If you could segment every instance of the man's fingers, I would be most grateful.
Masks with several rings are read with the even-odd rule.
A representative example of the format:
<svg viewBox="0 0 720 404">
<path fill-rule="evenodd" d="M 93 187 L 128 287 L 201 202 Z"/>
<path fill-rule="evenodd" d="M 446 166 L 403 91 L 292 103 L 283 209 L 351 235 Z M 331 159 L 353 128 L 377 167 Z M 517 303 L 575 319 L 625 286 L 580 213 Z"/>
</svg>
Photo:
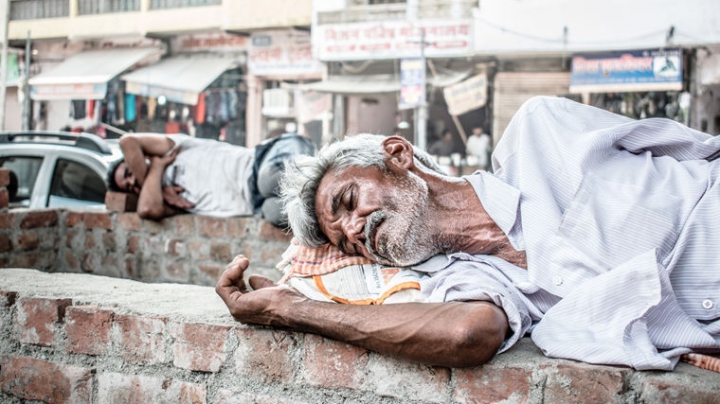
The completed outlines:
<svg viewBox="0 0 720 404">
<path fill-rule="evenodd" d="M 247 292 L 247 287 L 243 279 L 243 275 L 249 264 L 249 262 L 244 256 L 238 255 L 227 267 L 220 277 L 216 286 L 216 293 L 229 305 L 230 302 L 237 299 L 240 294 Z"/>
<path fill-rule="evenodd" d="M 256 290 L 264 288 L 276 286 L 274 282 L 268 278 L 258 275 L 253 275 L 249 277 L 248 282 L 253 290 Z"/>
</svg>

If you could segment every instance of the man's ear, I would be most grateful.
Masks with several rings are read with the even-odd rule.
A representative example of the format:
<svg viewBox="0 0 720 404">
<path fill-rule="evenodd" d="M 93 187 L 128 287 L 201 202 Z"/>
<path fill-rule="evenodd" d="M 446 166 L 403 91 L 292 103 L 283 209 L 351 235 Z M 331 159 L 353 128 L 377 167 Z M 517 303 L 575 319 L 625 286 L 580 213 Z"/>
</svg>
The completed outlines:
<svg viewBox="0 0 720 404">
<path fill-rule="evenodd" d="M 390 136 L 383 141 L 383 147 L 387 155 L 387 162 L 390 167 L 397 166 L 408 170 L 414 167 L 414 159 L 413 146 L 404 138 L 397 136 Z"/>
</svg>

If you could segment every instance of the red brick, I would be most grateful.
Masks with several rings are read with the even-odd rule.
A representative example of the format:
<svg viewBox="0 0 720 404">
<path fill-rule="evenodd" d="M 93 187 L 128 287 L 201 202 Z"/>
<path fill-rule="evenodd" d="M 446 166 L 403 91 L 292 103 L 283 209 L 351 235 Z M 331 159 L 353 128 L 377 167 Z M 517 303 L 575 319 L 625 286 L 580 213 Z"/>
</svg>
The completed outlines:
<svg viewBox="0 0 720 404">
<path fill-rule="evenodd" d="M 192 259 L 200 261 L 210 260 L 209 246 L 207 242 L 203 241 L 189 241 L 188 244 L 188 250 Z"/>
<path fill-rule="evenodd" d="M 112 320 L 114 314 L 112 310 L 103 309 L 91 306 L 75 306 L 67 308 L 66 317 L 66 332 L 68 341 L 68 345 L 67 349 L 69 353 L 93 355 L 100 355 L 106 352 L 109 348 L 111 339 L 110 335 Z"/>
<path fill-rule="evenodd" d="M 693 381 L 686 384 L 681 384 L 667 380 L 664 376 L 656 377 L 649 377 L 643 381 L 641 394 L 637 402 L 660 404 L 693 403 L 714 404 L 720 403 L 720 393 L 717 387 L 713 388 L 712 383 L 706 385 L 702 382 L 703 378 L 709 381 L 718 374 L 705 370 L 691 379 Z M 714 383 L 716 387 L 718 383 Z"/>
<path fill-rule="evenodd" d="M 16 213 L 12 213 L 7 212 L 3 213 L 0 213 L 0 229 L 10 229 L 15 227 L 16 220 L 18 216 L 18 214 Z"/>
<path fill-rule="evenodd" d="M 101 267 L 103 275 L 114 274 L 118 273 L 119 265 L 118 258 L 112 255 L 105 255 L 102 260 L 102 265 Z"/>
<path fill-rule="evenodd" d="M 98 253 L 89 252 L 84 254 L 82 259 L 81 268 L 84 272 L 91 273 L 95 272 L 96 270 L 100 268 L 101 262 L 101 258 Z"/>
<path fill-rule="evenodd" d="M 260 252 L 261 254 L 260 261 L 254 263 L 256 264 L 260 263 L 267 266 L 274 267 L 277 263 L 282 255 L 287 249 L 288 245 L 267 245 L 262 248 Z"/>
<path fill-rule="evenodd" d="M 38 268 L 41 256 L 37 251 L 33 251 L 28 253 L 13 253 L 10 257 L 10 263 L 9 267 L 20 268 Z"/>
<path fill-rule="evenodd" d="M 154 235 L 162 233 L 164 229 L 163 225 L 155 221 L 151 220 L 142 220 L 142 224 L 143 224 L 142 228 L 146 234 Z M 165 219 L 168 220 L 172 220 L 170 219 Z"/>
<path fill-rule="evenodd" d="M 72 269 L 76 270 L 80 268 L 79 262 L 75 256 L 74 255 L 72 251 L 66 251 L 65 256 L 65 261 L 67 265 L 70 269 Z"/>
<path fill-rule="evenodd" d="M 227 218 L 227 236 L 235 238 L 242 237 L 246 236 L 248 232 L 248 219 L 240 217 L 236 217 L 232 218 Z"/>
<path fill-rule="evenodd" d="M 11 242 L 10 238 L 6 235 L 2 234 L 0 234 L 0 252 L 3 252 L 10 251 L 11 247 Z"/>
<path fill-rule="evenodd" d="M 116 373 L 102 373 L 97 376 L 98 384 L 98 403 L 128 404 L 145 403 L 169 403 L 192 404 L 206 404 L 206 389 L 203 385 L 176 380 L 142 375 L 127 375 Z"/>
<path fill-rule="evenodd" d="M 4 363 L 0 371 L 0 383 L 3 392 L 27 400 L 38 400 L 48 403 L 56 403 L 71 404 L 90 403 L 92 398 L 92 375 L 89 369 L 73 366 L 66 366 L 42 360 L 19 356 L 9 356 L 8 360 Z"/>
<path fill-rule="evenodd" d="M 206 274 L 212 281 L 217 282 L 217 281 L 224 270 L 226 266 L 214 265 L 199 265 L 200 272 Z"/>
<path fill-rule="evenodd" d="M 9 170 L 0 168 L 0 187 L 6 187 L 9 185 L 10 179 Z"/>
<path fill-rule="evenodd" d="M 20 298 L 17 304 L 16 324 L 19 330 L 19 340 L 24 343 L 50 346 L 56 344 L 56 339 L 54 334 L 57 324 L 62 322 L 65 314 L 65 309 L 72 304 L 71 299 L 35 298 Z"/>
<path fill-rule="evenodd" d="M 298 400 L 298 397 L 290 392 L 291 397 L 278 397 L 265 394 L 254 394 L 246 392 L 234 392 L 228 389 L 219 389 L 215 399 L 213 403 L 216 404 L 309 404 L 310 402 Z"/>
<path fill-rule="evenodd" d="M 136 265 L 134 259 L 127 259 L 125 262 L 125 273 L 128 277 L 133 278 L 136 273 Z"/>
<path fill-rule="evenodd" d="M 189 282 L 190 276 L 189 272 L 185 265 L 183 261 L 179 262 L 170 263 L 165 266 L 164 276 L 164 280 L 186 283 Z"/>
<path fill-rule="evenodd" d="M 53 227 L 57 225 L 58 219 L 58 215 L 57 211 L 53 210 L 32 210 L 27 212 L 20 225 L 20 228 L 25 229 L 32 228 Z"/>
<path fill-rule="evenodd" d="M 130 254 L 133 254 L 139 251 L 140 241 L 141 241 L 140 236 L 136 235 L 132 235 L 127 238 L 126 252 Z"/>
<path fill-rule="evenodd" d="M 89 229 L 99 228 L 101 229 L 110 230 L 113 228 L 110 213 L 89 213 L 85 212 L 87 213 L 83 213 L 83 220 L 86 228 Z"/>
<path fill-rule="evenodd" d="M 0 188 L 0 208 L 7 208 L 9 205 L 9 194 L 6 188 Z"/>
<path fill-rule="evenodd" d="M 306 381 L 311 385 L 329 388 L 344 388 L 357 389 L 363 382 L 363 371 L 368 361 L 368 351 L 364 349 L 314 335 L 305 335 L 304 369 L 303 374 Z"/>
<path fill-rule="evenodd" d="M 142 226 L 142 222 L 138 214 L 134 213 L 121 213 L 117 215 L 117 222 L 121 228 L 123 228 L 129 231 L 137 231 L 141 230 Z"/>
<path fill-rule="evenodd" d="M 78 224 L 82 222 L 83 216 L 83 214 L 79 212 L 69 211 L 71 212 L 68 212 L 65 218 L 65 225 L 68 227 L 74 227 Z"/>
<path fill-rule="evenodd" d="M 570 362 L 566 364 L 561 363 L 555 366 L 540 367 L 548 372 L 544 393 L 545 401 L 554 403 L 577 402 L 577 397 L 582 397 L 584 402 L 593 403 L 620 402 L 623 394 L 627 390 L 625 378 L 628 370 L 620 368 L 596 366 Z"/>
<path fill-rule="evenodd" d="M 495 366 L 491 364 L 487 364 L 482 367 L 470 369 L 457 369 L 453 371 L 456 387 L 453 399 L 462 404 L 485 403 L 516 402 L 520 403 L 529 402 L 533 371 L 520 368 L 505 366 Z"/>
<path fill-rule="evenodd" d="M 210 256 L 212 260 L 221 262 L 225 263 L 229 263 L 233 257 L 231 252 L 231 248 L 230 244 L 226 243 L 212 243 L 210 247 Z"/>
<path fill-rule="evenodd" d="M 94 248 L 96 244 L 94 239 L 93 234 L 91 231 L 87 231 L 86 233 L 85 231 L 85 244 L 84 246 L 85 250 L 90 250 Z"/>
<path fill-rule="evenodd" d="M 172 219 L 174 226 L 174 231 L 177 236 L 193 236 L 196 234 L 195 221 L 195 215 L 190 214 L 176 215 Z"/>
<path fill-rule="evenodd" d="M 184 240 L 180 239 L 171 239 L 166 242 L 165 249 L 166 254 L 172 257 L 185 256 L 186 254 L 186 246 Z"/>
<path fill-rule="evenodd" d="M 27 231 L 19 234 L 17 237 L 14 248 L 16 250 L 30 250 L 37 249 L 39 245 L 39 238 L 37 233 L 29 231 Z"/>
<path fill-rule="evenodd" d="M 173 348 L 174 359 L 173 364 L 177 367 L 196 371 L 209 372 L 217 372 L 226 360 L 228 353 L 228 348 L 226 344 L 228 333 L 232 327 L 206 324 L 192 323 L 181 324 L 175 323 L 172 328 L 175 341 Z"/>
<path fill-rule="evenodd" d="M 450 395 L 450 369 L 441 367 L 434 367 L 402 361 L 383 355 L 378 355 L 368 370 L 372 379 L 366 381 L 364 385 L 375 385 L 375 395 L 385 397 L 391 397 L 403 401 L 415 400 L 425 402 L 444 403 L 449 401 Z"/>
<path fill-rule="evenodd" d="M 117 244 L 116 235 L 113 231 L 109 233 L 105 233 L 102 235 L 103 245 L 105 249 L 111 252 L 113 252 L 117 251 Z"/>
<path fill-rule="evenodd" d="M 197 224 L 198 232 L 200 236 L 209 237 L 221 237 L 225 236 L 225 219 L 205 216 L 197 216 L 196 219 Z"/>
<path fill-rule="evenodd" d="M 297 345 L 294 334 L 282 331 L 238 328 L 236 332 L 240 345 L 235 354 L 236 372 L 241 375 L 265 382 L 291 382 L 293 377 L 292 353 Z"/>
<path fill-rule="evenodd" d="M 124 315 L 115 315 L 113 323 L 113 334 L 117 335 L 116 343 L 120 346 L 121 355 L 125 361 L 133 363 L 146 364 L 154 364 L 166 362 L 165 357 L 165 345 L 163 337 L 165 331 L 166 323 L 165 319 L 149 317 L 143 317 Z"/>
<path fill-rule="evenodd" d="M 135 212 L 137 209 L 138 195 L 131 193 L 118 192 L 108 191 L 106 193 L 104 202 L 108 211 L 125 212 Z"/>
<path fill-rule="evenodd" d="M 278 228 L 266 221 L 262 221 L 260 225 L 259 237 L 268 240 L 275 241 L 290 242 L 292 238 L 292 234 L 288 231 L 283 229 Z"/>
</svg>

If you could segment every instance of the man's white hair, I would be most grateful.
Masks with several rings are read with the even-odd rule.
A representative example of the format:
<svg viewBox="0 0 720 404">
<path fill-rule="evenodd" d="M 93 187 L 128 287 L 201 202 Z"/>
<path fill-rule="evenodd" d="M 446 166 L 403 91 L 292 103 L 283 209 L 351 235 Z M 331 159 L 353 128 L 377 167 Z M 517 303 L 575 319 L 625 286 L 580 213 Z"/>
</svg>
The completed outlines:
<svg viewBox="0 0 720 404">
<path fill-rule="evenodd" d="M 382 144 L 387 137 L 383 135 L 359 134 L 324 146 L 314 157 L 306 156 L 298 156 L 292 161 L 287 161 L 281 184 L 281 194 L 285 211 L 294 236 L 301 244 L 312 247 L 318 247 L 328 242 L 328 237 L 320 230 L 315 209 L 315 199 L 320 182 L 327 172 L 339 173 L 351 167 L 377 167 L 382 170 L 387 170 L 385 159 L 385 151 Z M 415 160 L 430 169 L 444 175 L 439 167 L 431 156 L 425 152 L 413 147 Z"/>
</svg>

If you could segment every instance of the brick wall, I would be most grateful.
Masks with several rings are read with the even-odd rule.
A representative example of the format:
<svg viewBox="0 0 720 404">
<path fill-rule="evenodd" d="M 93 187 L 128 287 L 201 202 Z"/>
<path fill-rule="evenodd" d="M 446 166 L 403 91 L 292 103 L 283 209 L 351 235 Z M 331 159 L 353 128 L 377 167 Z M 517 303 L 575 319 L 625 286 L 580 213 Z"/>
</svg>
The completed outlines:
<svg viewBox="0 0 720 404">
<path fill-rule="evenodd" d="M 29 402 L 60 403 L 209 403 L 227 404 L 262 403 L 272 404 L 365 403 L 720 403 L 720 374 L 680 363 L 675 372 L 639 372 L 624 368 L 591 365 L 543 357 L 528 339 L 483 367 L 467 369 L 429 367 L 398 360 L 314 335 L 243 326 L 233 321 L 211 287 L 176 284 L 150 284 L 129 280 L 80 274 L 46 273 L 23 269 L 0 269 L 0 402 L 9 404 Z"/>
<path fill-rule="evenodd" d="M 260 219 L 239 217 L 223 219 L 189 214 L 175 216 L 159 222 L 140 219 L 136 213 L 58 209 L 38 210 L 18 209 L 8 210 L 0 210 L 0 268 L 32 268 L 50 272 L 82 272 L 152 282 L 171 282 L 214 286 L 220 273 L 236 254 L 244 254 L 252 261 L 251 271 L 278 279 L 280 274 L 274 267 L 283 251 L 287 248 L 291 236 Z M 0 204 L 5 190 L 0 187 Z"/>
</svg>

